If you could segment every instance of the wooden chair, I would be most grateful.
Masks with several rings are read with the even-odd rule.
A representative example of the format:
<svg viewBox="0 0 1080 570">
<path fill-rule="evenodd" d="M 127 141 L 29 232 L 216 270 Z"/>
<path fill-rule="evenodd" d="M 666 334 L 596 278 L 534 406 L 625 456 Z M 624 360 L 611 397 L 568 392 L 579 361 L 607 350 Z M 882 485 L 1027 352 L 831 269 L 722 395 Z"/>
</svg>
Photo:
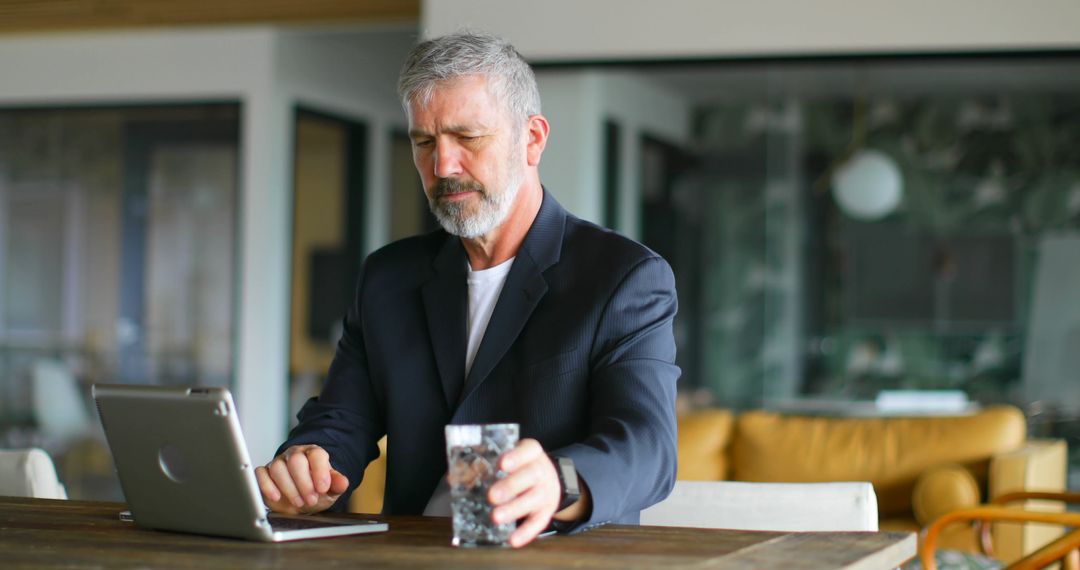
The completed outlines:
<svg viewBox="0 0 1080 570">
<path fill-rule="evenodd" d="M 641 512 L 641 524 L 646 525 L 798 532 L 811 531 L 878 531 L 878 516 L 876 496 L 872 484 L 865 482 L 806 483 L 756 483 L 725 481 L 677 481 L 671 494 L 667 499 Z"/>
<path fill-rule="evenodd" d="M 1045 492 L 1023 491 L 1003 494 L 984 506 L 958 510 L 939 517 L 925 531 L 919 550 L 919 557 L 924 570 L 937 570 L 934 555 L 938 538 L 942 530 L 955 523 L 971 522 L 979 536 L 980 547 L 986 555 L 993 556 L 994 551 L 989 530 L 991 524 L 1000 522 L 1053 524 L 1065 527 L 1065 534 L 1008 566 L 1007 570 L 1029 570 L 1040 569 L 1059 562 L 1068 570 L 1080 570 L 1080 513 L 1032 511 L 1006 506 L 1012 503 L 1029 500 L 1049 500 L 1070 503 L 1080 503 L 1080 492 Z"/>
</svg>

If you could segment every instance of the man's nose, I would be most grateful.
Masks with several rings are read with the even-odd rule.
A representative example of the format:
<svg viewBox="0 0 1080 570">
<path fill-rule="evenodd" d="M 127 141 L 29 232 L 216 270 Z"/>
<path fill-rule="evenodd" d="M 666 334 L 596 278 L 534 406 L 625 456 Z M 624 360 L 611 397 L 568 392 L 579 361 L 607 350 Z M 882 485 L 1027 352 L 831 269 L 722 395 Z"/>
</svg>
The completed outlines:
<svg viewBox="0 0 1080 570">
<path fill-rule="evenodd" d="M 452 144 L 439 142 L 436 146 L 434 165 L 436 178 L 444 178 L 455 177 L 461 173 L 462 169 L 458 150 Z"/>
</svg>

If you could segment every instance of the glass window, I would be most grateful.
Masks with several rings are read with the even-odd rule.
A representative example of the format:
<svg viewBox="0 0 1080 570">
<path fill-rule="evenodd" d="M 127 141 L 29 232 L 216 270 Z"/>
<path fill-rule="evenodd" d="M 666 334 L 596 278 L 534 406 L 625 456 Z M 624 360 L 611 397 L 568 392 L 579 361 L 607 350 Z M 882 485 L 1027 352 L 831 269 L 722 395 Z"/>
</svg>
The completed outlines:
<svg viewBox="0 0 1080 570">
<path fill-rule="evenodd" d="M 91 384 L 113 382 L 225 386 L 231 384 L 233 361 L 238 132 L 238 104 L 211 104 L 144 107 L 0 110 L 0 446 L 40 446 L 53 453 L 71 498 L 119 498 L 119 491 L 88 395 Z"/>
<path fill-rule="evenodd" d="M 295 414 L 310 396 L 319 392 L 341 334 L 342 318 L 352 298 L 363 253 L 365 181 L 367 126 L 361 123 L 308 110 L 296 112 L 294 209 L 292 245 L 292 285 L 290 347 L 290 423 L 295 424 Z"/>
<path fill-rule="evenodd" d="M 1051 397 L 1070 384 L 1066 368 L 1033 370 L 1023 357 L 1031 350 L 1061 360 L 1069 350 L 1031 343 L 1042 331 L 1080 328 L 1080 311 L 1072 309 L 1066 285 L 1039 288 L 1047 269 L 1079 262 L 1063 252 L 1080 250 L 1080 156 L 1072 142 L 1080 133 L 1080 83 L 1073 79 L 1080 66 L 1075 59 L 985 59 L 833 62 L 642 70 L 643 76 L 679 90 L 692 104 L 695 136 L 684 151 L 694 160 L 673 160 L 659 153 L 668 194 L 648 189 L 657 161 L 656 143 L 643 136 L 643 238 L 673 257 L 683 307 L 680 352 L 688 358 L 686 384 L 705 388 L 729 404 L 745 408 L 788 398 L 819 397 L 866 400 L 884 389 L 960 389 L 982 403 L 1009 401 L 1025 405 Z M 1058 308 L 1058 315 L 1038 311 L 1047 304 Z"/>
</svg>

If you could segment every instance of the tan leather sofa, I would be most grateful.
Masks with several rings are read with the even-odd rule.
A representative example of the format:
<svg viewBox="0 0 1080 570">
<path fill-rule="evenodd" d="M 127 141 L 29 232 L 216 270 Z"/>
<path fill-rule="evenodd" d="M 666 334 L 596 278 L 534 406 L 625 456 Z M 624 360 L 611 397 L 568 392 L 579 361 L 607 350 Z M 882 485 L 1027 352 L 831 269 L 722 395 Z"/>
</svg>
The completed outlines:
<svg viewBox="0 0 1080 570">
<path fill-rule="evenodd" d="M 968 416 L 928 417 L 847 418 L 787 415 L 764 411 L 749 411 L 737 416 L 726 410 L 708 410 L 688 414 L 679 420 L 679 480 L 731 480 L 765 482 L 871 481 L 877 494 L 881 530 L 919 530 L 947 511 L 974 506 L 1007 492 L 1022 490 L 1064 490 L 1068 458 L 1064 440 L 1026 440 L 1026 421 L 1020 410 L 1010 406 L 994 406 Z M 1061 534 L 1061 529 L 1031 525 L 997 525 L 993 532 L 998 559 L 1011 562 Z M 976 551 L 975 533 L 957 525 L 939 539 L 939 547 Z M 1042 505 L 1048 509 L 1061 509 L 1060 505 Z"/>
<path fill-rule="evenodd" d="M 1007 492 L 1021 490 L 1064 490 L 1068 451 L 1061 440 L 1027 440 L 1024 415 L 1014 407 L 997 405 L 968 416 L 946 417 L 849 418 L 795 416 L 755 410 L 737 415 L 728 410 L 716 409 L 692 412 L 679 418 L 679 480 L 728 480 L 772 482 L 871 481 L 877 493 L 881 530 L 918 530 L 949 510 L 976 505 Z M 994 531 L 998 558 L 1011 562 L 1062 533 L 1059 528 L 999 525 Z M 384 457 L 369 465 L 362 486 L 351 496 L 350 509 L 356 512 L 380 512 L 384 485 Z M 939 547 L 975 551 L 974 533 L 957 526 L 939 539 Z M 385 454 L 385 440 L 379 443 Z"/>
</svg>

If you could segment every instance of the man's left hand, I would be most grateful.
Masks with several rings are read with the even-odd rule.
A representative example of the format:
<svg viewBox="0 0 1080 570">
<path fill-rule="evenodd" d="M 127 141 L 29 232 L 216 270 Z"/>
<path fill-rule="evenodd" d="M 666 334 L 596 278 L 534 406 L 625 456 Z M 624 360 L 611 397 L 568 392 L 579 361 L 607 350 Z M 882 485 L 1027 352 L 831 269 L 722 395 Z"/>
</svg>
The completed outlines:
<svg viewBox="0 0 1080 570">
<path fill-rule="evenodd" d="M 588 486 L 580 479 L 581 499 L 557 513 L 558 501 L 562 498 L 563 488 L 559 485 L 555 465 L 536 439 L 522 439 L 515 448 L 507 452 L 499 460 L 499 469 L 508 473 L 507 477 L 500 480 L 487 492 L 487 499 L 496 507 L 490 517 L 500 524 L 515 520 L 519 521 L 517 528 L 510 536 L 510 545 L 516 548 L 530 543 L 546 528 L 553 518 L 569 521 L 585 517 L 589 512 L 592 504 Z"/>
<path fill-rule="evenodd" d="M 539 443 L 533 439 L 524 439 L 513 449 L 502 456 L 498 466 L 509 474 L 491 487 L 487 498 L 496 507 L 492 513 L 493 520 L 498 524 L 523 519 L 509 539 L 511 546 L 516 548 L 526 545 L 538 536 L 548 525 L 555 514 L 561 497 L 561 487 L 554 465 Z M 577 510 L 572 507 L 565 511 Z"/>
</svg>

